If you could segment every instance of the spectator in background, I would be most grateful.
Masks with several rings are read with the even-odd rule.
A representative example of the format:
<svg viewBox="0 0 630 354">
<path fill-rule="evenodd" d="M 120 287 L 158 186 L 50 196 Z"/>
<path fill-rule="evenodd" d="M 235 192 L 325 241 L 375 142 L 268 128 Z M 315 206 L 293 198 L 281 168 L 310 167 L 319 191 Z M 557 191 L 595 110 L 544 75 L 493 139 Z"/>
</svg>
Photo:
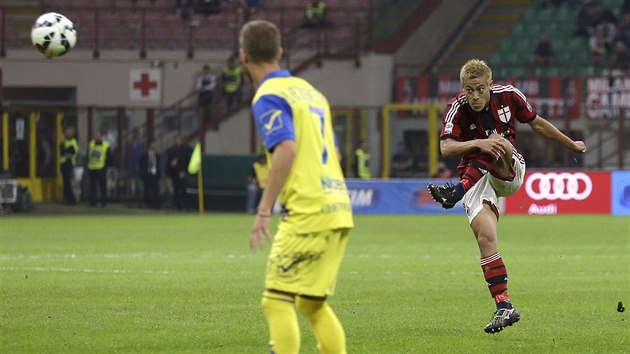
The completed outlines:
<svg viewBox="0 0 630 354">
<path fill-rule="evenodd" d="M 79 148 L 77 140 L 75 136 L 75 127 L 69 126 L 64 129 L 64 136 L 60 146 L 60 167 L 63 179 L 63 188 L 64 202 L 68 204 L 76 204 L 76 199 L 73 190 L 72 182 L 73 178 L 74 169 L 77 163 L 77 159 Z"/>
<path fill-rule="evenodd" d="M 540 0 L 539 2 L 544 8 L 549 7 L 575 7 L 578 0 Z"/>
<path fill-rule="evenodd" d="M 552 45 L 548 35 L 546 32 L 541 32 L 539 35 L 538 41 L 534 50 L 532 61 L 534 65 L 548 65 L 552 63 L 554 57 L 554 53 Z"/>
<path fill-rule="evenodd" d="M 159 207 L 159 183 L 161 175 L 160 170 L 160 160 L 161 158 L 157 150 L 156 143 L 155 141 L 151 141 L 148 148 L 140 157 L 138 163 L 139 172 L 143 182 L 144 188 L 144 194 L 146 205 L 153 208 L 158 209 Z"/>
<path fill-rule="evenodd" d="M 223 94 L 226 101 L 227 108 L 230 109 L 233 107 L 238 106 L 242 101 L 242 87 L 244 80 L 244 76 L 242 68 L 238 63 L 236 55 L 233 55 L 228 58 L 227 65 L 223 70 L 221 78 L 223 90 Z"/>
<path fill-rule="evenodd" d="M 108 141 L 103 138 L 104 132 L 100 131 L 96 131 L 93 140 L 89 142 L 87 156 L 88 161 L 87 163 L 88 175 L 90 183 L 90 187 L 89 190 L 90 194 L 89 198 L 91 206 L 97 206 L 97 201 L 101 203 L 101 206 L 105 207 L 107 202 L 107 185 L 106 181 L 107 175 L 107 168 L 111 165 L 112 157 L 110 145 Z M 100 193 L 96 193 L 98 188 Z"/>
<path fill-rule="evenodd" d="M 221 0 L 195 0 L 195 13 L 197 13 L 206 16 L 219 14 L 221 11 Z"/>
<path fill-rule="evenodd" d="M 126 159 L 126 172 L 130 182 L 130 190 L 131 196 L 135 198 L 140 176 L 139 173 L 139 159 L 146 150 L 146 145 L 140 133 L 140 131 L 137 127 L 132 129 L 131 135 L 127 144 Z"/>
<path fill-rule="evenodd" d="M 193 0 L 175 0 L 176 14 L 184 21 L 188 21 L 190 18 L 190 10 L 192 3 Z"/>
<path fill-rule="evenodd" d="M 630 51 L 624 42 L 619 39 L 615 44 L 614 57 L 614 61 L 611 68 L 611 75 L 624 75 L 628 73 L 630 68 Z"/>
<path fill-rule="evenodd" d="M 252 16 L 256 14 L 260 5 L 260 0 L 238 0 L 238 13 L 242 14 L 244 23 L 250 21 Z"/>
<path fill-rule="evenodd" d="M 589 46 L 591 50 L 592 56 L 592 60 L 593 64 L 598 65 L 602 64 L 607 52 L 606 47 L 605 39 L 601 30 L 597 30 L 590 36 L 589 41 Z"/>
<path fill-rule="evenodd" d="M 307 28 L 322 28 L 328 25 L 326 18 L 326 3 L 322 0 L 312 0 L 307 2 L 304 15 L 304 22 L 302 27 Z"/>
<path fill-rule="evenodd" d="M 616 41 L 620 40 L 623 41 L 626 46 L 626 47 L 630 47 L 630 13 L 625 13 L 627 14 L 624 14 L 622 19 L 617 28 Z"/>
<path fill-rule="evenodd" d="M 199 112 L 200 116 L 203 117 L 204 121 L 209 121 L 212 117 L 212 108 L 213 98 L 214 92 L 216 88 L 216 77 L 211 71 L 210 65 L 204 65 L 202 69 L 202 73 L 197 79 L 196 83 L 196 87 L 198 94 L 198 102 Z"/>
<path fill-rule="evenodd" d="M 391 170 L 392 177 L 410 177 L 413 173 L 414 160 L 412 155 L 410 151 L 404 142 L 398 142 L 396 151 L 392 157 L 391 166 L 392 172 Z"/>
<path fill-rule="evenodd" d="M 371 173 L 370 164 L 371 156 L 369 152 L 369 145 L 367 139 L 361 139 L 359 146 L 355 152 L 353 167 L 355 177 L 362 179 L 371 179 Z"/>
<path fill-rule="evenodd" d="M 588 37 L 591 33 L 591 29 L 593 25 L 593 19 L 589 5 L 586 3 L 582 3 L 579 8 L 576 18 L 575 28 L 573 34 L 576 36 Z"/>
<path fill-rule="evenodd" d="M 596 2 L 592 11 L 592 16 L 591 27 L 590 31 L 593 32 L 598 25 L 603 22 L 606 21 L 613 24 L 617 24 L 617 19 L 614 14 L 601 3 Z"/>
<path fill-rule="evenodd" d="M 173 193 L 173 206 L 180 210 L 184 208 L 185 186 L 187 171 L 192 151 L 187 145 L 183 144 L 183 139 L 179 136 L 174 137 L 174 143 L 166 152 L 167 165 L 166 168 L 166 174 L 170 180 Z"/>
<path fill-rule="evenodd" d="M 269 171 L 266 154 L 263 153 L 258 156 L 256 160 L 252 165 L 247 178 L 247 199 L 246 206 L 247 212 L 252 214 L 256 213 L 256 207 L 261 197 L 263 192 L 267 186 Z"/>
<path fill-rule="evenodd" d="M 615 39 L 616 38 L 617 26 L 615 23 L 611 22 L 607 19 L 605 19 L 596 26 L 595 30 L 601 32 L 604 39 L 605 44 L 607 52 L 609 53 L 613 52 Z"/>
</svg>

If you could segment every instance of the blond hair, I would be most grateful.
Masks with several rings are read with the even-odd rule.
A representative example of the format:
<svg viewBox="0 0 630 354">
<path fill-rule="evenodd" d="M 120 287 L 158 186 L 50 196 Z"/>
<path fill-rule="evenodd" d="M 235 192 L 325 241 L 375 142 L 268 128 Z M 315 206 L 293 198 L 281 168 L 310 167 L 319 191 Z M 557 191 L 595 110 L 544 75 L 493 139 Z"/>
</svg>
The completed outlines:
<svg viewBox="0 0 630 354">
<path fill-rule="evenodd" d="M 485 61 L 477 59 L 471 59 L 464 64 L 461 69 L 460 74 L 460 81 L 463 86 L 464 81 L 485 76 L 488 80 L 488 81 L 492 80 L 492 71 Z"/>
</svg>

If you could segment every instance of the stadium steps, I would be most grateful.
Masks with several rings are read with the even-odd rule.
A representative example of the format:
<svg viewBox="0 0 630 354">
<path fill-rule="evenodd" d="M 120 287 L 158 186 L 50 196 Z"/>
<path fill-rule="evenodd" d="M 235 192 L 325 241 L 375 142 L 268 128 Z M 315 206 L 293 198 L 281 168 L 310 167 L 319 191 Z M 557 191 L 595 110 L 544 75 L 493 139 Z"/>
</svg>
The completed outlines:
<svg viewBox="0 0 630 354">
<path fill-rule="evenodd" d="M 400 26 L 414 11 L 421 3 L 423 1 L 392 0 L 381 4 L 374 10 L 372 35 L 378 39 L 385 39 L 393 35 Z"/>
<path fill-rule="evenodd" d="M 12 40 L 22 46 L 28 46 L 32 45 L 30 34 L 32 26 L 35 21 L 44 11 L 39 1 L 31 0 L 26 0 L 22 1 L 4 1 L 0 2 L 0 6 L 6 6 L 5 14 L 5 18 L 9 27 L 9 32 L 20 34 L 17 36 L 13 36 Z"/>
<path fill-rule="evenodd" d="M 457 76 L 462 65 L 469 59 L 474 58 L 489 60 L 493 53 L 497 52 L 501 46 L 501 42 L 510 35 L 512 29 L 522 18 L 527 9 L 534 5 L 534 0 L 487 0 L 485 7 L 476 17 L 471 19 L 470 27 L 458 38 L 456 38 L 456 43 L 446 54 L 440 62 L 437 71 L 438 75 L 446 75 Z"/>
</svg>

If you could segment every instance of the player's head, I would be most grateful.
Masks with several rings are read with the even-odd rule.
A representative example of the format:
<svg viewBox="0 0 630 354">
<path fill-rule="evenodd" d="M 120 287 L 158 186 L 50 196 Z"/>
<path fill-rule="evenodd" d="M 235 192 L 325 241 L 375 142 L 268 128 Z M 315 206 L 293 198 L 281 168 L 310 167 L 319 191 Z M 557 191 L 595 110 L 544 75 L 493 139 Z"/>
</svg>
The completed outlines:
<svg viewBox="0 0 630 354">
<path fill-rule="evenodd" d="M 245 64 L 272 64 L 278 62 L 282 54 L 280 33 L 277 27 L 272 22 L 261 20 L 255 20 L 249 22 L 244 25 L 240 32 L 239 39 L 241 61 Z"/>
<path fill-rule="evenodd" d="M 465 63 L 462 67 L 460 73 L 460 81 L 467 100 L 473 110 L 478 112 L 482 110 L 488 105 L 490 98 L 490 88 L 492 84 L 492 72 L 488 65 L 483 60 L 473 59 Z"/>
</svg>

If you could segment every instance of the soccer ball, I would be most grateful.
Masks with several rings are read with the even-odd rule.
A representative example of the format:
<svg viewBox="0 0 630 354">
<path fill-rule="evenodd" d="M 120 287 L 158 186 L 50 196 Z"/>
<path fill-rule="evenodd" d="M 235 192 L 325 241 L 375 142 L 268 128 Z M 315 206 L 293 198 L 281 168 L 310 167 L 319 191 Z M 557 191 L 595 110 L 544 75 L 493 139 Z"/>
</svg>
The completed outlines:
<svg viewBox="0 0 630 354">
<path fill-rule="evenodd" d="M 31 39 L 34 46 L 47 57 L 58 57 L 70 51 L 76 45 L 76 31 L 71 21 L 61 14 L 51 12 L 42 15 L 38 17 L 33 26 L 31 32 Z"/>
</svg>

